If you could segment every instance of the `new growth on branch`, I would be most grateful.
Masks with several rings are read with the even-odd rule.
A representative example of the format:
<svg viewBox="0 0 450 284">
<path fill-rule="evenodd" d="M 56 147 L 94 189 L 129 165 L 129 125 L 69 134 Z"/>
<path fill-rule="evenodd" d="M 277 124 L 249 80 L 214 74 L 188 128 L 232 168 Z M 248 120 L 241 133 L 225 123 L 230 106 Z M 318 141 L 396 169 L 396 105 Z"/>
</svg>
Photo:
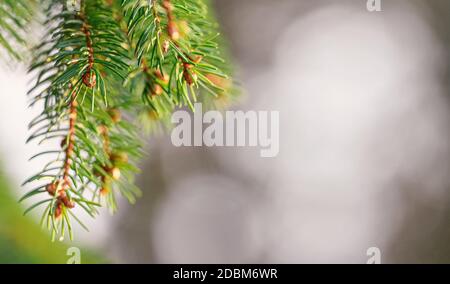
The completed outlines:
<svg viewBox="0 0 450 284">
<path fill-rule="evenodd" d="M 51 231 L 53 239 L 58 238 L 63 239 L 67 233 L 73 239 L 73 219 L 85 227 L 73 210 L 75 206 L 94 218 L 99 208 L 105 206 L 112 212 L 117 211 L 117 197 L 121 195 L 133 203 L 141 193 L 134 183 L 134 176 L 139 170 L 136 165 L 143 154 L 141 130 L 162 127 L 170 124 L 170 115 L 177 109 L 185 107 L 193 109 L 194 102 L 200 102 L 210 107 L 224 107 L 233 101 L 236 89 L 230 76 L 231 68 L 223 58 L 223 50 L 217 24 L 209 11 L 209 2 L 202 0 L 43 0 L 33 2 L 45 16 L 44 26 L 48 32 L 31 51 L 32 57 L 29 70 L 35 77 L 35 81 L 29 93 L 31 99 L 30 106 L 41 109 L 40 114 L 28 124 L 32 132 L 27 142 L 43 143 L 56 140 L 58 146 L 54 150 L 38 153 L 30 159 L 36 159 L 46 155 L 48 161 L 40 172 L 26 180 L 24 184 L 32 183 L 36 186 L 22 197 L 21 202 L 30 198 L 37 200 L 24 213 L 39 207 L 43 208 L 41 223 Z M 7 0 L 0 3 L 0 11 L 8 11 L 8 15 L 24 15 L 21 11 L 27 11 L 27 17 L 16 22 L 22 24 L 16 27 L 25 34 L 27 26 L 33 15 L 28 1 L 22 0 L 13 1 Z M 16 44 L 26 46 L 26 41 L 17 34 Z M 11 29 L 0 24 L 0 36 Z M 14 55 L 12 44 L 0 44 Z"/>
</svg>

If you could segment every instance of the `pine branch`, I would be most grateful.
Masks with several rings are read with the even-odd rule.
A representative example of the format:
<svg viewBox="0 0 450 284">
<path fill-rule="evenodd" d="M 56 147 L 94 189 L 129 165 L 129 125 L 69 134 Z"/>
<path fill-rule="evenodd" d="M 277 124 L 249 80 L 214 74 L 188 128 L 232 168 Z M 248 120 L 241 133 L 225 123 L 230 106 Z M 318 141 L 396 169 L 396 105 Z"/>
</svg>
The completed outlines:
<svg viewBox="0 0 450 284">
<path fill-rule="evenodd" d="M 58 148 L 36 154 L 32 159 L 51 156 L 52 160 L 38 173 L 24 182 L 38 184 L 35 188 L 24 195 L 21 201 L 37 195 L 48 195 L 44 199 L 32 205 L 25 213 L 45 205 L 41 223 L 46 224 L 54 237 L 64 238 L 66 232 L 73 238 L 72 221 L 78 222 L 85 227 L 71 209 L 78 206 L 93 218 L 98 212 L 98 207 L 105 205 L 114 213 L 117 209 L 117 195 L 121 195 L 133 203 L 141 193 L 134 183 L 134 175 L 139 171 L 135 164 L 142 156 L 141 139 L 136 124 L 147 126 L 166 122 L 170 114 L 178 107 L 192 107 L 196 100 L 212 105 L 227 100 L 235 93 L 228 64 L 222 59 L 217 26 L 204 0 L 77 0 L 75 7 L 69 6 L 65 0 L 42 0 L 46 19 L 45 24 L 48 33 L 34 51 L 33 62 L 28 70 L 36 76 L 35 84 L 28 93 L 32 96 L 30 105 L 44 109 L 29 125 L 32 132 L 27 142 L 36 140 L 39 144 L 57 140 Z"/>
<path fill-rule="evenodd" d="M 140 192 L 131 184 L 133 176 L 129 173 L 138 171 L 128 159 L 128 153 L 137 158 L 141 155 L 139 138 L 135 133 L 132 125 L 121 121 L 121 106 L 128 103 L 122 99 L 109 81 L 121 81 L 125 76 L 127 65 L 126 51 L 121 46 L 123 38 L 119 36 L 118 27 L 111 17 L 111 11 L 100 1 L 81 1 L 80 11 L 71 11 L 63 4 L 53 2 L 48 9 L 49 13 L 55 13 L 50 19 L 48 26 L 57 25 L 53 33 L 39 49 L 37 60 L 30 70 L 39 69 L 37 84 L 32 89 L 32 93 L 45 85 L 44 90 L 36 94 L 31 104 L 43 102 L 45 111 L 32 122 L 33 129 L 44 122 L 43 132 L 41 127 L 31 135 L 31 139 L 39 138 L 43 141 L 54 138 L 62 139 L 60 152 L 50 168 L 46 168 L 39 174 L 31 178 L 29 182 L 51 177 L 51 182 L 44 186 L 46 190 L 53 198 L 49 200 L 45 213 L 50 228 L 55 236 L 59 234 L 63 237 L 64 223 L 71 234 L 69 210 L 77 204 L 93 217 L 97 212 L 96 208 L 104 197 L 107 205 L 115 212 L 116 208 L 116 200 L 114 188 L 132 202 Z M 62 161 L 60 155 L 65 157 Z"/>
<path fill-rule="evenodd" d="M 227 65 L 221 55 L 217 40 L 218 36 L 217 25 L 208 11 L 207 1 L 195 0 L 186 1 L 182 0 L 175 1 L 165 0 L 144 1 L 138 0 L 123 0 L 121 4 L 124 8 L 128 34 L 135 52 L 138 67 L 130 73 L 127 83 L 130 88 L 140 94 L 143 100 L 156 114 L 150 116 L 163 118 L 172 113 L 175 107 L 188 106 L 193 110 L 193 103 L 199 99 L 203 102 L 218 101 L 225 94 L 229 95 L 234 92 Z M 208 93 L 204 96 L 198 96 L 203 93 Z"/>
</svg>

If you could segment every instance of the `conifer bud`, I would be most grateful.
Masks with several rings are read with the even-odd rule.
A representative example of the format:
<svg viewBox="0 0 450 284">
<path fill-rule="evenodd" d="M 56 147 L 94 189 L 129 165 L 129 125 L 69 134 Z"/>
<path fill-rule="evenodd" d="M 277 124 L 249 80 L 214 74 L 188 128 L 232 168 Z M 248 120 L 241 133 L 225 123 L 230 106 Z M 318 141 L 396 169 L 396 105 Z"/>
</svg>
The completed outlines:
<svg viewBox="0 0 450 284">
<path fill-rule="evenodd" d="M 109 186 L 104 185 L 100 190 L 100 195 L 103 196 L 107 196 L 105 195 L 109 194 L 110 190 Z"/>
<path fill-rule="evenodd" d="M 223 89 L 225 89 L 229 88 L 231 84 L 230 80 L 226 79 L 214 74 L 206 74 L 206 78 L 212 83 L 217 86 Z"/>
<path fill-rule="evenodd" d="M 147 114 L 149 118 L 149 119 L 154 121 L 159 120 L 159 114 L 154 110 L 150 110 L 150 112 L 149 110 Z"/>
<path fill-rule="evenodd" d="M 74 208 L 75 205 L 73 201 L 71 201 L 67 195 L 66 191 L 60 191 L 60 193 L 58 197 L 58 200 L 68 208 Z"/>
<path fill-rule="evenodd" d="M 170 0 L 164 0 L 162 4 L 162 5 L 167 12 L 172 12 L 173 8 L 172 4 L 171 4 Z"/>
<path fill-rule="evenodd" d="M 112 168 L 110 173 L 113 179 L 115 180 L 119 180 L 121 176 L 121 173 L 119 168 L 115 167 L 113 168 Z"/>
<path fill-rule="evenodd" d="M 51 183 L 46 186 L 46 190 L 50 195 L 54 196 L 56 193 L 59 183 L 60 182 L 53 182 L 55 183 Z"/>
<path fill-rule="evenodd" d="M 193 65 L 192 65 L 188 63 L 183 63 L 184 70 L 183 75 L 183 76 L 185 80 L 188 85 L 192 85 L 197 79 L 196 75 L 197 76 L 194 72 L 190 71 L 189 70 L 193 68 Z M 191 75 L 192 72 L 192 77 Z"/>
<path fill-rule="evenodd" d="M 111 118 L 114 123 L 117 123 L 121 121 L 122 115 L 119 109 L 113 108 L 115 109 L 110 109 L 108 112 Z"/>
<path fill-rule="evenodd" d="M 73 208 L 75 207 L 75 203 L 67 197 L 61 200 L 66 207 L 69 208 Z"/>
<path fill-rule="evenodd" d="M 127 153 L 123 152 L 116 152 L 112 154 L 111 155 L 111 159 L 114 164 L 119 163 L 127 163 L 128 161 L 128 157 Z"/>
<path fill-rule="evenodd" d="M 83 82 L 88 88 L 92 88 L 96 86 L 96 75 L 93 71 L 92 73 L 89 69 L 89 71 L 86 71 L 82 78 Z"/>
<path fill-rule="evenodd" d="M 162 94 L 163 90 L 161 86 L 158 84 L 154 84 L 153 87 L 153 94 L 158 96 Z"/>
<path fill-rule="evenodd" d="M 158 68 L 154 73 L 157 78 L 165 83 L 168 83 L 169 81 L 169 76 L 166 74 L 162 74 L 160 70 Z"/>
<path fill-rule="evenodd" d="M 73 120 L 77 118 L 77 113 L 75 112 L 71 112 L 69 115 L 69 119 L 72 119 Z"/>
<path fill-rule="evenodd" d="M 62 206 L 63 206 L 60 200 L 57 200 L 56 203 L 55 211 L 54 215 L 56 219 L 59 219 L 61 217 L 62 213 Z"/>
<path fill-rule="evenodd" d="M 98 133 L 101 135 L 103 135 L 107 133 L 108 129 L 105 125 L 99 125 L 97 128 Z"/>
<path fill-rule="evenodd" d="M 168 31 L 168 33 L 171 39 L 175 41 L 178 41 L 180 37 L 180 34 L 176 25 L 174 22 L 169 22 L 167 27 Z"/>
</svg>

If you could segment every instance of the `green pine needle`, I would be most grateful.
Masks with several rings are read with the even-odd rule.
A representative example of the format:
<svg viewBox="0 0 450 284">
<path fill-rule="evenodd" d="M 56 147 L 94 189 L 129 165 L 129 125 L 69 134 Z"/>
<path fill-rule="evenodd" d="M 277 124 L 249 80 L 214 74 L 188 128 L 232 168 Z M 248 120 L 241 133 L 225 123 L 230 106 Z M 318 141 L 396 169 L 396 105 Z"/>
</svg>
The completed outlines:
<svg viewBox="0 0 450 284">
<path fill-rule="evenodd" d="M 43 143 L 54 139 L 58 146 L 54 149 L 36 154 L 30 160 L 46 157 L 52 158 L 40 172 L 27 179 L 24 184 L 39 183 L 36 187 L 24 195 L 20 201 L 42 196 L 41 200 L 33 204 L 25 213 L 47 203 L 40 221 L 51 230 L 52 239 L 63 239 L 66 233 L 73 239 L 72 219 L 87 229 L 73 211 L 72 207 L 81 207 L 84 212 L 93 217 L 98 214 L 98 207 L 106 206 L 114 213 L 117 209 L 117 198 L 119 194 L 133 204 L 142 193 L 134 184 L 134 175 L 140 171 L 136 165 L 143 154 L 141 128 L 148 129 L 158 125 L 168 125 L 170 114 L 179 107 L 193 108 L 193 103 L 197 101 L 219 107 L 225 102 L 230 102 L 236 92 L 231 77 L 231 69 L 223 56 L 223 43 L 218 30 L 218 26 L 208 8 L 208 0 L 41 0 L 37 2 L 45 19 L 43 24 L 48 32 L 32 51 L 33 55 L 29 70 L 35 77 L 35 83 L 29 90 L 30 106 L 41 108 L 41 113 L 28 124 L 32 132 L 27 142 Z M 18 45 L 27 46 L 24 35 L 32 15 L 28 0 L 3 0 L 0 4 L 0 44 L 13 58 L 21 57 L 14 47 Z"/>
</svg>

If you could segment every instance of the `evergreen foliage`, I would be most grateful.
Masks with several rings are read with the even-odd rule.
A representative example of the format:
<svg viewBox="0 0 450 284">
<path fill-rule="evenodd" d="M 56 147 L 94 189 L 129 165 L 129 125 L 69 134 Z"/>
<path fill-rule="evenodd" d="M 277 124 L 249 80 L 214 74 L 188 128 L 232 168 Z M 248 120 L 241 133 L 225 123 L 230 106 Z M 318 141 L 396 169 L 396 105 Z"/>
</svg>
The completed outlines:
<svg viewBox="0 0 450 284">
<path fill-rule="evenodd" d="M 42 0 L 37 2 L 45 18 L 44 25 L 47 32 L 42 40 L 32 51 L 33 57 L 29 70 L 35 77 L 35 82 L 29 92 L 32 106 L 41 108 L 42 112 L 28 124 L 32 132 L 28 140 L 40 143 L 55 140 L 57 146 L 54 150 L 37 153 L 32 159 L 50 155 L 52 159 L 40 172 L 26 180 L 24 184 L 32 183 L 37 186 L 22 197 L 21 201 L 34 196 L 42 196 L 41 200 L 27 209 L 25 213 L 43 205 L 45 211 L 40 222 L 49 228 L 53 237 L 63 238 L 67 233 L 72 240 L 72 219 L 84 226 L 71 208 L 79 207 L 93 217 L 98 213 L 98 208 L 105 205 L 113 212 L 117 209 L 117 194 L 122 195 L 133 203 L 140 194 L 133 181 L 138 169 L 135 164 L 143 154 L 139 132 L 142 127 L 151 128 L 166 120 L 176 108 L 187 107 L 192 109 L 195 101 L 200 100 L 210 105 L 217 105 L 229 100 L 235 92 L 229 75 L 230 69 L 221 56 L 221 46 L 217 25 L 209 11 L 207 1 L 195 0 Z M 3 34 L 7 34 L 21 44 L 27 44 L 16 30 L 23 31 L 32 14 L 23 1 L 4 0 L 0 6 L 0 13 L 9 13 L 11 21 L 0 21 L 0 42 L 14 57 L 19 58 L 7 40 L 1 41 Z"/>
<path fill-rule="evenodd" d="M 26 44 L 25 37 L 25 31 L 32 17 L 34 4 L 34 0 L 2 0 L 0 3 L 0 47 L 6 50 L 10 56 L 17 60 L 21 58 L 19 46 L 23 46 Z"/>
</svg>

